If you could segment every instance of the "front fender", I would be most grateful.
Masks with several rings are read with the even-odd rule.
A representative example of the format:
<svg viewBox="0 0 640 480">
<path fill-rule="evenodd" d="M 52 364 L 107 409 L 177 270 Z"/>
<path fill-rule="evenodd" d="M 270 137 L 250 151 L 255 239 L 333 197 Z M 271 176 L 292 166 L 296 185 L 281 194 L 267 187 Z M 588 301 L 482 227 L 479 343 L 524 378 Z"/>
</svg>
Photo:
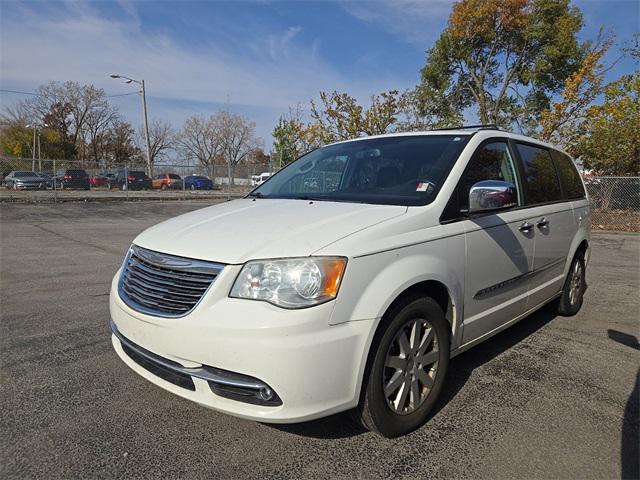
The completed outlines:
<svg viewBox="0 0 640 480">
<path fill-rule="evenodd" d="M 380 253 L 353 258 L 349 261 L 343 282 L 330 323 L 335 324 L 350 321 L 380 319 L 395 299 L 413 285 L 429 280 L 440 282 L 447 288 L 453 308 L 452 328 L 454 337 L 462 318 L 465 260 L 465 235 L 454 236 L 400 248 Z"/>
</svg>

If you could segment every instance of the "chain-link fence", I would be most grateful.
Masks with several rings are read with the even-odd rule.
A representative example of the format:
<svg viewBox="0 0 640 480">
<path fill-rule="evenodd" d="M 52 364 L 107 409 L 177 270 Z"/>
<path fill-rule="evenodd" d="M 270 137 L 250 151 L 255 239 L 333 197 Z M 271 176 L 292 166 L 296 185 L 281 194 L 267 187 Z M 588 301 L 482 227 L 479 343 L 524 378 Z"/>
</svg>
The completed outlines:
<svg viewBox="0 0 640 480">
<path fill-rule="evenodd" d="M 109 165 L 101 165 L 94 162 L 75 160 L 28 159 L 0 157 L 0 181 L 3 188 L 2 200 L 22 200 L 41 201 L 79 198 L 78 190 L 90 190 L 89 199 L 100 199 L 124 197 L 147 198 L 152 195 L 166 194 L 175 197 L 181 192 L 184 196 L 197 194 L 201 196 L 217 196 L 224 195 L 237 197 L 249 191 L 270 172 L 270 166 L 262 164 L 244 164 L 236 165 L 229 171 L 228 165 L 154 164 L 151 177 L 146 176 L 147 172 L 146 163 L 133 163 Z M 30 178 L 25 177 L 25 181 L 15 181 L 10 173 L 15 171 L 24 173 L 35 172 Z M 75 176 L 79 170 L 86 172 L 86 181 L 75 180 Z M 141 182 L 123 180 L 144 177 Z"/>
<path fill-rule="evenodd" d="M 640 177 L 591 177 L 585 177 L 585 184 L 590 197 L 592 212 L 592 229 L 640 232 Z"/>
<path fill-rule="evenodd" d="M 130 181 L 122 182 L 121 178 L 146 174 L 146 165 L 142 163 L 97 166 L 94 162 L 84 162 L 76 160 L 47 160 L 6 158 L 0 157 L 0 181 L 3 187 L 0 200 L 43 201 L 84 198 L 90 199 L 129 198 L 141 199 L 148 198 L 188 198 L 214 196 L 238 197 L 249 191 L 258 183 L 264 180 L 272 171 L 269 164 L 241 164 L 233 167 L 230 179 L 227 165 L 154 164 L 152 177 L 139 186 Z M 640 177 L 589 177 L 584 179 L 591 200 L 592 212 L 592 223 L 594 230 L 611 230 L 640 232 Z M 87 173 L 89 193 L 78 192 L 84 184 L 71 183 L 74 192 L 69 192 L 63 179 L 66 170 L 83 170 Z M 35 172 L 42 176 L 42 182 L 32 182 L 26 187 L 14 185 L 10 180 L 4 178 L 12 171 Z M 305 182 L 305 188 L 337 181 L 332 175 L 302 175 L 298 181 Z"/>
</svg>

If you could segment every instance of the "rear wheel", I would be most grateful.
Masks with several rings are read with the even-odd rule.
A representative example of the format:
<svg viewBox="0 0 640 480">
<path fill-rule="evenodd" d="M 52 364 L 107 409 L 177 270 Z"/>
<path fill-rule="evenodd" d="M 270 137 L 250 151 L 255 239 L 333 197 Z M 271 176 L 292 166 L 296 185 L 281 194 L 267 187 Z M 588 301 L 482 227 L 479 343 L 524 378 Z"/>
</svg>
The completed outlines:
<svg viewBox="0 0 640 480">
<path fill-rule="evenodd" d="M 163 183 L 161 186 L 161 190 L 167 190 L 167 185 Z"/>
<path fill-rule="evenodd" d="M 406 434 L 424 425 L 440 393 L 448 367 L 450 350 L 450 328 L 439 305 L 430 297 L 411 297 L 394 307 L 382 320 L 387 325 L 374 340 L 367 364 L 360 403 L 355 412 L 357 417 L 365 427 L 386 437 L 395 437 Z"/>
<path fill-rule="evenodd" d="M 579 252 L 573 260 L 571 265 L 564 285 L 562 294 L 559 299 L 558 304 L 558 314 L 565 316 L 572 316 L 578 313 L 583 303 L 584 293 L 586 289 L 586 267 L 583 253 Z"/>
</svg>

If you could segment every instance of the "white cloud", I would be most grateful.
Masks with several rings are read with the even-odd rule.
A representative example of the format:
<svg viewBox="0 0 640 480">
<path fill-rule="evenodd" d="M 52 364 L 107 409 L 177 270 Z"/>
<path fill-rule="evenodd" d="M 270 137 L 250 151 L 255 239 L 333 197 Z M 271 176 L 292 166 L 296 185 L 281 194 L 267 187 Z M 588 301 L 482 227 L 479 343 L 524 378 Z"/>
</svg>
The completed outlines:
<svg viewBox="0 0 640 480">
<path fill-rule="evenodd" d="M 409 44 L 426 49 L 431 46 L 439 36 L 448 19 L 454 0 L 374 0 L 372 1 L 346 1 L 341 4 L 344 10 L 359 20 L 379 26 L 388 32 L 397 36 Z"/>
<path fill-rule="evenodd" d="M 5 88 L 32 90 L 52 80 L 62 81 L 73 80 L 102 87 L 109 93 L 127 92 L 133 89 L 108 77 L 112 72 L 146 80 L 151 110 L 165 115 L 177 125 L 186 115 L 184 107 L 177 106 L 176 100 L 212 105 L 231 103 L 232 108 L 249 112 L 255 108 L 256 118 L 277 120 L 277 112 L 285 113 L 290 105 L 305 104 L 321 90 L 345 90 L 364 100 L 375 92 L 386 90 L 399 83 L 392 78 L 377 78 L 373 80 L 349 79 L 323 60 L 319 50 L 321 39 L 312 40 L 307 46 L 298 38 L 302 28 L 296 25 L 268 34 L 248 31 L 233 46 L 216 44 L 206 39 L 196 45 L 184 45 L 166 33 L 150 33 L 141 23 L 136 9 L 145 8 L 145 3 L 134 5 L 126 0 L 120 0 L 123 15 L 106 18 L 93 5 L 83 2 L 60 4 L 14 4 L 0 16 L 0 84 Z M 123 110 L 135 111 L 134 97 L 124 97 Z M 258 126 L 259 133 L 266 137 L 272 124 Z M 244 47 L 242 55 L 231 54 L 238 51 L 238 44 Z M 130 120 L 137 125 L 137 115 Z"/>
<path fill-rule="evenodd" d="M 306 102 L 323 89 L 342 89 L 367 96 L 392 82 L 382 80 L 367 84 L 349 80 L 321 59 L 315 42 L 308 46 L 296 41 L 302 27 L 293 26 L 282 32 L 262 37 L 248 35 L 237 40 L 247 44 L 246 55 L 232 55 L 219 45 L 203 43 L 190 49 L 165 34 L 149 34 L 143 31 L 135 12 L 130 4 L 124 3 L 127 7 L 125 19 L 106 19 L 83 3 L 81 8 L 66 8 L 55 16 L 46 10 L 22 8 L 20 21 L 11 21 L 3 15 L 1 39 L 1 82 L 5 88 L 33 87 L 52 80 L 74 80 L 97 85 L 111 91 L 118 89 L 114 81 L 108 78 L 109 73 L 119 73 L 146 80 L 151 96 L 206 102 L 226 102 L 228 94 L 234 103 L 282 109 L 301 101 Z"/>
</svg>

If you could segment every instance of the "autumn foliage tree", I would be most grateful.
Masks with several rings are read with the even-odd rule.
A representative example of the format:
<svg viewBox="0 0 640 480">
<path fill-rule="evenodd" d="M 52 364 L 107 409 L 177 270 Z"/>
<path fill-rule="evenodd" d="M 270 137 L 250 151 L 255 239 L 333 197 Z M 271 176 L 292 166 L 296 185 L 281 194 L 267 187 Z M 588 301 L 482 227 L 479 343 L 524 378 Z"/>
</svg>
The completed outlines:
<svg viewBox="0 0 640 480">
<path fill-rule="evenodd" d="M 599 174 L 608 175 L 640 175 L 640 72 L 636 71 L 633 75 L 626 75 L 606 86 L 603 104 L 591 106 L 582 127 L 583 133 L 575 147 L 575 154 L 581 157 L 586 168 L 591 169 Z"/>
<path fill-rule="evenodd" d="M 563 146 L 574 154 L 576 144 L 583 133 L 582 124 L 589 114 L 592 103 L 604 92 L 604 76 L 606 69 L 602 59 L 614 41 L 611 37 L 602 41 L 598 41 L 585 57 L 578 69 L 567 78 L 560 96 L 546 109 L 541 112 L 540 119 L 541 130 L 538 136 L 543 140 Z"/>
<path fill-rule="evenodd" d="M 579 67 L 586 47 L 578 42 L 577 33 L 582 25 L 582 15 L 578 9 L 570 6 L 569 0 L 462 0 L 454 4 L 447 27 L 428 53 L 426 66 L 421 71 L 422 81 L 420 90 L 424 106 L 434 104 L 449 108 L 458 113 L 469 107 L 475 107 L 481 123 L 493 123 L 506 126 L 516 123 L 522 125 L 523 119 L 535 117 L 548 106 L 551 96 L 563 87 L 565 79 Z"/>
</svg>

